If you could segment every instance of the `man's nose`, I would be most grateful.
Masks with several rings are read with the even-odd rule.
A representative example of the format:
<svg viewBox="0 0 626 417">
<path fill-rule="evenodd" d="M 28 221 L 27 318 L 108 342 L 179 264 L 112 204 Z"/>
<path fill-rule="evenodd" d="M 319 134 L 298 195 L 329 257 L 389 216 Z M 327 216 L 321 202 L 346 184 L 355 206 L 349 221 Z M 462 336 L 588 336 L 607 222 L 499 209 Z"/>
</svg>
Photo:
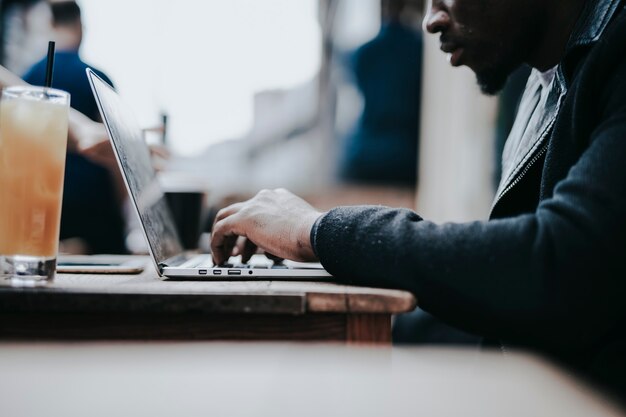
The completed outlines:
<svg viewBox="0 0 626 417">
<path fill-rule="evenodd" d="M 442 7 L 441 2 L 433 0 L 430 4 L 427 11 L 423 21 L 423 26 L 425 30 L 432 34 L 445 31 L 449 28 L 450 24 L 450 18 L 449 14 L 446 9 Z"/>
</svg>

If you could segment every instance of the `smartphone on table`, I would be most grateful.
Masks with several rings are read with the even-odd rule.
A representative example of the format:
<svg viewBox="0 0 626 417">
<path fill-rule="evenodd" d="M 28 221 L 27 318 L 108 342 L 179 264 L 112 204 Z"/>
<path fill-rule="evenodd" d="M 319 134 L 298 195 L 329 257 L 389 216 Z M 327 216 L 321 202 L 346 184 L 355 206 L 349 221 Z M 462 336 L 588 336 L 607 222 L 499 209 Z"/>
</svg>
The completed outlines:
<svg viewBox="0 0 626 417">
<path fill-rule="evenodd" d="M 149 258 L 144 256 L 130 255 L 61 255 L 57 259 L 57 273 L 103 274 L 137 274 L 142 273 Z"/>
</svg>

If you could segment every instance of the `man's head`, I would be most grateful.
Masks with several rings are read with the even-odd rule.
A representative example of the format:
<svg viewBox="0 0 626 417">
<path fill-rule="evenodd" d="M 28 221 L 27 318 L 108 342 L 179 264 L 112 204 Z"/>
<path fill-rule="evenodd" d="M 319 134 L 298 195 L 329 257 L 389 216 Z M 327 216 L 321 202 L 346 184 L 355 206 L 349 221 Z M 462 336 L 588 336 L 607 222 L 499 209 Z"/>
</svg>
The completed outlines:
<svg viewBox="0 0 626 417">
<path fill-rule="evenodd" d="M 52 14 L 52 25 L 56 35 L 59 48 L 66 49 L 78 49 L 82 41 L 83 32 L 82 28 L 81 9 L 75 1 L 70 1 L 65 0 L 61 1 L 49 1 Z"/>
<path fill-rule="evenodd" d="M 570 11 L 560 11 L 558 6 L 564 7 L 559 0 L 431 0 L 424 22 L 425 29 L 431 33 L 440 33 L 441 49 L 449 55 L 450 62 L 454 66 L 466 65 L 474 71 L 482 91 L 488 94 L 495 94 L 503 87 L 510 73 L 524 62 L 540 69 L 544 64 L 557 65 L 564 45 L 556 45 L 560 49 L 553 51 L 544 51 L 548 46 L 554 50 L 552 38 L 567 39 L 569 32 L 573 23 L 569 17 Z M 580 6 L 585 0 L 572 0 L 572 5 Z M 566 19 L 561 19 L 561 15 L 568 15 Z"/>
</svg>

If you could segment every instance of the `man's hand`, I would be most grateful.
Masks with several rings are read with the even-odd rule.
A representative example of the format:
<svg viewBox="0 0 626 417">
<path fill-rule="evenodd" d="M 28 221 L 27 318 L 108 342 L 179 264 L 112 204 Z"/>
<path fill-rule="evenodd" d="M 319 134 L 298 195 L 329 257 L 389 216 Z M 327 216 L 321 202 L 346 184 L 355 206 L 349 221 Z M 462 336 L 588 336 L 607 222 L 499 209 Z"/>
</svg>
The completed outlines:
<svg viewBox="0 0 626 417">
<path fill-rule="evenodd" d="M 74 109 L 70 109 L 69 116 L 69 128 L 68 149 L 72 151 L 80 152 L 85 149 L 88 149 L 102 142 L 108 142 L 108 135 L 105 127 L 102 123 L 96 122 Z"/>
<path fill-rule="evenodd" d="M 232 255 L 242 255 L 243 262 L 247 262 L 252 255 L 259 249 L 276 257 L 305 262 L 317 260 L 310 242 L 310 235 L 313 225 L 318 217 L 322 214 L 300 198 L 283 189 L 271 191 L 264 190 L 248 201 L 234 204 L 219 211 L 216 217 L 213 228 L 211 246 L 214 262 L 218 265 L 222 264 Z"/>
</svg>

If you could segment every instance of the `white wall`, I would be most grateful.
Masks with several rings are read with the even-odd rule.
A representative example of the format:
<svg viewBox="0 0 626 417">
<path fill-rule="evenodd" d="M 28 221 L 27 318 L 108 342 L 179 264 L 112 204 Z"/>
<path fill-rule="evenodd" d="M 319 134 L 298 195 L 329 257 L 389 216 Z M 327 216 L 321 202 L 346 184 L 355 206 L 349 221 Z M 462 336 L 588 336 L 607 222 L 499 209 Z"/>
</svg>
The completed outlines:
<svg viewBox="0 0 626 417">
<path fill-rule="evenodd" d="M 494 154 L 494 129 L 496 113 L 496 99 L 482 96 L 476 84 L 474 74 L 467 68 L 451 68 L 445 56 L 439 49 L 438 37 L 426 34 L 424 67 L 419 180 L 417 203 L 417 211 L 425 218 L 438 222 L 483 219 L 488 217 L 494 193 L 492 182 Z"/>
</svg>

